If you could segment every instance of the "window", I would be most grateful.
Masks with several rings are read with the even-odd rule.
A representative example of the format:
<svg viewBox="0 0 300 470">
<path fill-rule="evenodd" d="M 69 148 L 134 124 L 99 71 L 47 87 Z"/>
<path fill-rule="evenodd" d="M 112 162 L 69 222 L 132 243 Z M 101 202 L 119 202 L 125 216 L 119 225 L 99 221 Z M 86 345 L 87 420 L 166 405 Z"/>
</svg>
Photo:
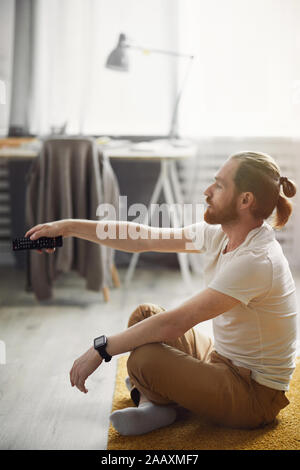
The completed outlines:
<svg viewBox="0 0 300 470">
<path fill-rule="evenodd" d="M 177 65 L 173 58 L 152 54 L 146 55 L 138 51 L 130 51 L 131 69 L 129 73 L 114 72 L 104 67 L 107 56 L 116 44 L 119 33 L 123 32 L 145 47 L 176 50 L 176 19 L 177 3 L 172 0 L 82 0 L 37 0 L 34 21 L 33 79 L 30 106 L 29 128 L 31 132 L 39 134 L 49 132 L 52 126 L 60 126 L 67 122 L 67 133 L 123 135 L 163 135 L 168 134 L 175 92 L 175 78 Z"/>
</svg>

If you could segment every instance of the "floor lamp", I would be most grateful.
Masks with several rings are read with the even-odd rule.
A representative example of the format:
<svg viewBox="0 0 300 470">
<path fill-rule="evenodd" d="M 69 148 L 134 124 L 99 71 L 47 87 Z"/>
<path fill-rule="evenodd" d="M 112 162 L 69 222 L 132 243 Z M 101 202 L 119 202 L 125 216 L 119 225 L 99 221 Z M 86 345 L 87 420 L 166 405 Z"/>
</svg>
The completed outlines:
<svg viewBox="0 0 300 470">
<path fill-rule="evenodd" d="M 178 133 L 178 108 L 186 83 L 191 67 L 194 57 L 193 55 L 183 54 L 171 51 L 158 49 L 149 49 L 136 45 L 133 43 L 129 42 L 125 34 L 120 33 L 117 45 L 108 56 L 106 63 L 106 67 L 113 70 L 124 72 L 129 72 L 129 58 L 127 52 L 128 49 L 132 49 L 139 50 L 145 53 L 157 53 L 175 57 L 176 59 L 183 58 L 188 59 L 188 64 L 182 85 L 177 95 L 172 116 L 169 134 L 167 138 L 175 142 L 179 138 Z"/>
</svg>

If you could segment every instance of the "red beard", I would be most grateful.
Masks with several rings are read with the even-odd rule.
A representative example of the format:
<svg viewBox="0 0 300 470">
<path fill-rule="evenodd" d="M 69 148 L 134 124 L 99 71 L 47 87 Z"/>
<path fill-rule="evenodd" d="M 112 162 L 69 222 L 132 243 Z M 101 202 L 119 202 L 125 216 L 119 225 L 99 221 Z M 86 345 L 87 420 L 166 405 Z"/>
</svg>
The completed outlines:
<svg viewBox="0 0 300 470">
<path fill-rule="evenodd" d="M 221 209 L 216 209 L 212 206 L 208 207 L 204 214 L 204 220 L 209 224 L 223 224 L 232 222 L 238 219 L 238 215 L 236 207 L 236 203 L 237 199 L 235 195 L 231 202 L 225 207 Z M 206 201 L 209 202 L 209 200 Z"/>
</svg>

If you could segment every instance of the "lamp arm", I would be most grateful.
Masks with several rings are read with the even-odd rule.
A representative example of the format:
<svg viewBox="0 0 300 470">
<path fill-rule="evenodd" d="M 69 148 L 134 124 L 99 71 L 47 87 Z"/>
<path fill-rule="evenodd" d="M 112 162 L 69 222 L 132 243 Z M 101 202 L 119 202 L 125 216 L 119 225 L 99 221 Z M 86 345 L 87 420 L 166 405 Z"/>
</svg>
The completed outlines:
<svg viewBox="0 0 300 470">
<path fill-rule="evenodd" d="M 178 109 L 179 105 L 187 80 L 191 67 L 194 56 L 189 56 L 189 63 L 186 69 L 185 75 L 182 83 L 181 88 L 178 93 L 175 103 L 171 121 L 171 124 L 168 138 L 171 139 L 177 138 L 178 136 L 177 128 L 178 124 Z"/>
<path fill-rule="evenodd" d="M 184 58 L 189 59 L 189 63 L 186 70 L 185 76 L 175 102 L 174 109 L 172 115 L 171 124 L 169 133 L 168 138 L 173 139 L 178 137 L 177 127 L 178 125 L 178 109 L 179 105 L 185 86 L 191 67 L 194 56 L 189 54 L 183 54 L 172 51 L 161 49 L 149 49 L 139 46 L 127 42 L 123 42 L 123 47 L 139 50 L 143 52 L 152 53 L 157 53 L 176 57 L 177 58 Z"/>
<path fill-rule="evenodd" d="M 163 54 L 176 57 L 182 57 L 192 59 L 195 57 L 193 55 L 177 53 L 177 52 L 167 50 L 159 49 L 151 49 L 139 46 L 137 46 L 130 44 L 126 43 L 128 44 L 124 44 L 123 48 L 124 47 L 132 49 L 139 50 L 143 52 L 150 53 L 154 53 Z"/>
</svg>

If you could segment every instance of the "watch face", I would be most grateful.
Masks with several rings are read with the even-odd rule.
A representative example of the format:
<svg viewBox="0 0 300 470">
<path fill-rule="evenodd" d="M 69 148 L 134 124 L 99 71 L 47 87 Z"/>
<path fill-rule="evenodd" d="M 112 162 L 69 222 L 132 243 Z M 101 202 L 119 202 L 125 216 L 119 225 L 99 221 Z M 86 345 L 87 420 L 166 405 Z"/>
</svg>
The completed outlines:
<svg viewBox="0 0 300 470">
<path fill-rule="evenodd" d="M 105 337 L 106 336 L 101 336 L 95 339 L 95 347 L 97 348 L 105 345 L 106 344 Z"/>
</svg>

